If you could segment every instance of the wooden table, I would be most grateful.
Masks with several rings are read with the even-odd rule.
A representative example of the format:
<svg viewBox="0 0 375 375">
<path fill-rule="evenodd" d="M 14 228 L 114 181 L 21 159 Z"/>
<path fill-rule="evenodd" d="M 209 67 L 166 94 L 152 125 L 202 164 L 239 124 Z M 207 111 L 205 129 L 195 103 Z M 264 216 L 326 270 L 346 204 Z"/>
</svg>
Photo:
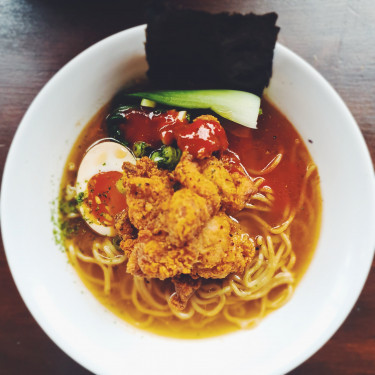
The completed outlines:
<svg viewBox="0 0 375 375">
<path fill-rule="evenodd" d="M 147 1 L 48 0 L 0 0 L 0 165 L 3 170 L 7 153 L 15 131 L 30 102 L 54 73 L 77 54 L 99 40 L 121 30 L 144 23 L 143 12 Z M 375 15 L 374 0 L 263 0 L 247 1 L 235 0 L 197 1 L 182 0 L 183 4 L 215 12 L 224 10 L 243 12 L 253 11 L 260 13 L 273 10 L 279 13 L 278 25 L 282 27 L 279 40 L 313 65 L 336 89 L 350 108 L 360 127 L 367 142 L 374 162 L 375 156 Z M 1 244 L 0 253 L 0 374 L 88 374 L 88 372 L 62 352 L 45 334 L 31 316 L 20 297 L 10 274 Z M 345 323 L 327 344 L 312 357 L 291 373 L 294 374 L 375 374 L 375 272 L 373 264 L 369 278 L 359 299 Z"/>
</svg>

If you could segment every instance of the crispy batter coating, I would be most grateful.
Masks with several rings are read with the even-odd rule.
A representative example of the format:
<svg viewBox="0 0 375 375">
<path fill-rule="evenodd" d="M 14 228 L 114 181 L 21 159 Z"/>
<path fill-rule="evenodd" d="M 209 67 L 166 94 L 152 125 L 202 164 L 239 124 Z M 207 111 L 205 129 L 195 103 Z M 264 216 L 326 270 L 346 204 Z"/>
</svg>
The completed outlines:
<svg viewBox="0 0 375 375">
<path fill-rule="evenodd" d="M 239 226 L 224 213 L 219 213 L 208 222 L 197 237 L 192 240 L 185 246 L 175 246 L 170 244 L 167 234 L 154 235 L 148 230 L 140 231 L 129 260 L 127 268 L 128 273 L 158 278 L 162 280 L 182 274 L 190 274 L 194 277 L 213 278 L 223 278 L 233 272 L 242 272 L 254 255 L 255 250 L 253 241 L 248 234 L 242 231 Z"/>
<path fill-rule="evenodd" d="M 116 226 L 118 233 L 122 238 L 120 245 L 128 257 L 127 272 L 136 275 L 163 280 L 171 277 L 176 289 L 176 293 L 171 301 L 177 309 L 184 309 L 190 297 L 199 286 L 201 278 L 221 279 L 235 272 L 242 272 L 252 259 L 255 251 L 253 241 L 227 214 L 241 210 L 254 190 L 251 179 L 239 173 L 229 173 L 224 162 L 214 157 L 197 162 L 192 159 L 191 155 L 184 153 L 174 172 L 159 170 L 154 162 L 147 158 L 140 159 L 135 166 L 129 163 L 123 165 L 124 173 L 120 182 L 121 188 L 126 197 L 127 209 L 116 216 Z"/>
<path fill-rule="evenodd" d="M 190 274 L 193 264 L 197 261 L 198 252 L 194 249 L 187 247 L 176 247 L 168 243 L 166 234 L 153 235 L 149 230 L 143 230 L 139 232 L 138 240 L 131 255 L 127 268 L 127 272 L 134 274 L 134 271 L 145 276 L 157 278 L 163 280 L 183 273 Z"/>
<path fill-rule="evenodd" d="M 205 176 L 201 172 L 198 163 L 194 162 L 191 155 L 185 152 L 184 152 L 182 156 L 180 161 L 176 167 L 174 171 L 174 175 L 175 179 L 181 183 L 182 185 L 196 193 L 207 200 L 210 214 L 213 215 L 217 213 L 220 207 L 221 200 L 217 186 Z"/>
<path fill-rule="evenodd" d="M 120 247 L 124 252 L 127 256 L 129 258 L 133 250 L 134 246 L 137 241 L 137 230 L 131 223 L 129 219 L 127 211 L 123 210 L 115 216 L 115 227 L 119 236 L 121 237 Z"/>
<path fill-rule="evenodd" d="M 169 201 L 173 194 L 173 187 L 174 181 L 172 176 L 168 171 L 164 170 L 158 169 L 155 163 L 147 157 L 137 160 L 136 166 L 126 161 L 123 165 L 124 173 L 119 183 L 120 189 L 126 196 L 128 208 L 127 213 L 131 223 L 138 229 L 149 229 L 156 233 L 161 230 L 163 224 L 159 216 L 162 211 L 165 204 Z"/>
<path fill-rule="evenodd" d="M 201 279 L 194 279 L 188 275 L 181 274 L 172 278 L 172 283 L 174 284 L 176 293 L 173 294 L 170 301 L 175 308 L 179 310 L 183 310 L 185 309 L 190 298 L 195 292 L 195 291 L 199 289 L 201 285 Z"/>
<path fill-rule="evenodd" d="M 254 256 L 255 250 L 253 241 L 249 235 L 241 230 L 238 224 L 233 221 L 225 214 L 221 212 L 210 220 L 203 229 L 198 237 L 188 245 L 199 250 L 198 260 L 193 267 L 192 275 L 207 278 L 224 278 L 231 273 L 243 272 L 247 265 Z"/>
<path fill-rule="evenodd" d="M 164 177 L 170 179 L 173 183 L 171 172 L 161 169 L 157 168 L 156 163 L 147 157 L 143 157 L 137 160 L 137 165 L 125 161 L 122 167 L 126 176 L 133 177 L 147 177 L 149 178 L 153 176 Z"/>
<path fill-rule="evenodd" d="M 166 178 L 154 175 L 149 178 L 147 177 L 122 177 L 128 208 L 128 215 L 131 222 L 137 229 L 150 229 L 153 233 L 157 233 L 162 230 L 164 225 L 161 213 L 165 211 L 174 191 Z"/>
<path fill-rule="evenodd" d="M 170 201 L 169 204 L 165 219 L 166 230 L 169 235 L 168 239 L 171 244 L 178 246 L 183 246 L 186 242 L 191 240 L 198 234 L 201 229 L 210 218 L 208 207 L 205 199 L 187 188 L 183 188 L 175 192 Z"/>
<path fill-rule="evenodd" d="M 214 157 L 205 159 L 199 163 L 201 169 L 201 173 L 209 180 L 215 184 L 221 197 L 222 208 L 229 213 L 233 214 L 242 210 L 252 194 L 255 190 L 254 185 L 250 178 L 237 172 L 230 173 L 223 162 Z"/>
<path fill-rule="evenodd" d="M 115 227 L 117 231 L 117 233 L 121 236 L 123 240 L 127 238 L 134 238 L 136 231 L 134 227 L 132 225 L 129 219 L 128 214 L 126 210 L 123 210 L 115 216 Z"/>
</svg>

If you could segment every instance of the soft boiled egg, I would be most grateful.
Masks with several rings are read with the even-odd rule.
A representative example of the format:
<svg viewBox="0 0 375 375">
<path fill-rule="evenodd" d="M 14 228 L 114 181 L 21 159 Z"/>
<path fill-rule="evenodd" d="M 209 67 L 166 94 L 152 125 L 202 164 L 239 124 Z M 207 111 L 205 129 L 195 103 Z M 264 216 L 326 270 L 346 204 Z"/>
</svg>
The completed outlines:
<svg viewBox="0 0 375 375">
<path fill-rule="evenodd" d="M 124 195 L 120 193 L 116 187 L 116 182 L 122 177 L 122 166 L 124 162 L 136 163 L 136 159 L 128 148 L 115 141 L 109 140 L 104 140 L 95 143 L 89 148 L 83 158 L 79 168 L 76 183 L 77 199 L 79 202 L 79 209 L 84 219 L 93 230 L 103 236 L 116 236 L 116 231 L 114 225 L 114 216 L 126 208 L 126 201 Z"/>
</svg>

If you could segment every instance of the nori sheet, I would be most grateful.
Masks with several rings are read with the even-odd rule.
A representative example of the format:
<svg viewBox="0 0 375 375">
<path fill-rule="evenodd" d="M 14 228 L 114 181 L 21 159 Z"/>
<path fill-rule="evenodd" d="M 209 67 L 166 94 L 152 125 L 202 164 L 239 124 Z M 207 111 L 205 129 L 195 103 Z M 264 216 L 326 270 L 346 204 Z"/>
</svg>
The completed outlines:
<svg viewBox="0 0 375 375">
<path fill-rule="evenodd" d="M 149 66 L 148 77 L 152 87 L 159 89 L 231 89 L 247 91 L 261 96 L 264 88 L 268 86 L 272 71 L 273 52 L 279 30 L 276 25 L 277 13 L 269 13 L 264 15 L 246 14 L 230 14 L 226 13 L 212 14 L 200 11 L 181 9 L 160 6 L 151 8 L 147 15 L 146 46 L 146 55 Z"/>
</svg>

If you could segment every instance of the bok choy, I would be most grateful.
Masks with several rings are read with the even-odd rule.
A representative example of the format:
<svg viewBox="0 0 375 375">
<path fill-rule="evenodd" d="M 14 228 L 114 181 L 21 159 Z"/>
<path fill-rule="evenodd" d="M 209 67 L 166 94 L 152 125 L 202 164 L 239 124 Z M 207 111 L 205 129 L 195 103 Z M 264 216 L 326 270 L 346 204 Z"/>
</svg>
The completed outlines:
<svg viewBox="0 0 375 375">
<path fill-rule="evenodd" d="M 260 107 L 260 98 L 253 94 L 247 92 L 234 90 L 172 90 L 170 91 L 139 92 L 127 94 L 132 97 L 137 97 L 154 101 L 158 103 L 174 107 L 178 107 L 192 109 L 209 109 L 221 116 L 232 121 L 250 128 L 256 128 L 257 120 Z"/>
</svg>

